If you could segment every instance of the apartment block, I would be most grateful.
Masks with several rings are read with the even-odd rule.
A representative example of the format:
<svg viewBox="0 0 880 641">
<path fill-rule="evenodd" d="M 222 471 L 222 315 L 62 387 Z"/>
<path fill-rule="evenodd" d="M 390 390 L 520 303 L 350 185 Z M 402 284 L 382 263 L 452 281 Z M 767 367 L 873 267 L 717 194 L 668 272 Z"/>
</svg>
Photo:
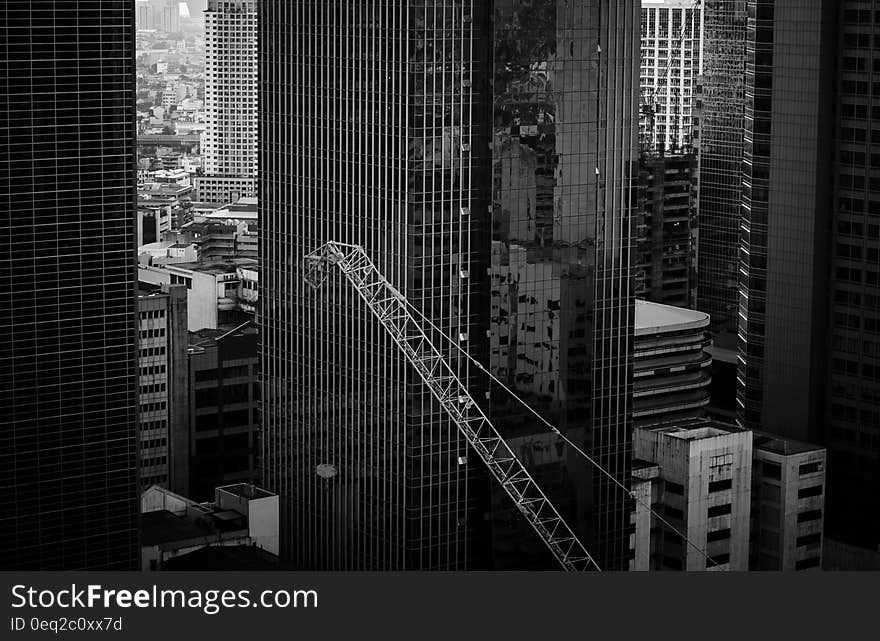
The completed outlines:
<svg viewBox="0 0 880 641">
<path fill-rule="evenodd" d="M 751 558 L 750 567 L 754 570 L 797 570 L 820 569 L 823 561 L 825 496 L 826 484 L 826 450 L 821 447 L 756 431 L 753 435 L 753 455 Z"/>
<path fill-rule="evenodd" d="M 187 291 L 184 285 L 170 285 L 152 286 L 141 283 L 138 298 L 138 331 L 139 335 L 138 370 L 140 487 L 142 491 L 155 484 L 180 493 L 188 493 L 189 475 L 189 381 L 188 372 Z"/>
</svg>

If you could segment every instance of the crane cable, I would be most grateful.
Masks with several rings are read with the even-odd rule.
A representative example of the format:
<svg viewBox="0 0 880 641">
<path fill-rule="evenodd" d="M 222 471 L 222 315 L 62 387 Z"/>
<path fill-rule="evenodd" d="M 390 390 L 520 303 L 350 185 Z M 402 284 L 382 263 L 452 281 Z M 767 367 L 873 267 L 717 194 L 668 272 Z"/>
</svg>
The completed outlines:
<svg viewBox="0 0 880 641">
<path fill-rule="evenodd" d="M 676 534 L 704 557 L 714 566 L 719 565 L 706 551 L 695 544 L 688 537 L 652 508 L 650 504 L 642 500 L 586 452 L 542 416 L 515 393 L 456 342 L 447 335 L 413 304 L 404 296 L 400 294 L 400 299 L 443 338 L 460 352 L 480 370 L 486 374 L 496 383 L 554 433 L 622 490 L 631 498 L 644 507 L 662 523 Z"/>
</svg>

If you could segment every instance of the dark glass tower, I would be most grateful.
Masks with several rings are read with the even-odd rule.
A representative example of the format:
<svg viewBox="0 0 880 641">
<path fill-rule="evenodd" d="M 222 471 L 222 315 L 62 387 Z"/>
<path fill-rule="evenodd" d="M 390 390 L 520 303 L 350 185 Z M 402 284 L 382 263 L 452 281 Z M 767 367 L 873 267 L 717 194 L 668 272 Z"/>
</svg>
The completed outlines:
<svg viewBox="0 0 880 641">
<path fill-rule="evenodd" d="M 739 235 L 742 175 L 745 55 L 746 29 L 746 0 L 704 0 L 703 5 L 703 23 L 702 84 L 699 129 L 699 181 L 697 271 L 698 275 L 697 296 L 698 309 L 710 314 L 716 337 L 716 346 L 734 350 L 737 324 Z"/>
<path fill-rule="evenodd" d="M 745 99 L 742 203 L 739 264 L 740 268 L 737 397 L 739 422 L 753 429 L 764 429 L 787 437 L 818 442 L 822 441 L 826 353 L 828 251 L 827 234 L 833 157 L 832 148 L 834 31 L 835 17 L 831 2 L 816 2 L 807 7 L 795 0 L 754 0 L 749 3 Z"/>
<path fill-rule="evenodd" d="M 134 2 L 118 0 L 70 3 L 9 0 L 0 8 L 5 38 L 0 57 L 3 73 L 0 107 L 0 273 L 7 284 L 0 307 L 0 395 L 5 405 L 0 417 L 0 482 L 6 492 L 0 519 L 0 569 L 133 569 L 138 567 L 138 538 L 134 215 Z"/>
<path fill-rule="evenodd" d="M 880 81 L 880 0 L 839 2 L 835 121 L 833 224 L 830 231 L 832 266 L 830 274 L 830 345 L 827 408 L 828 487 L 826 529 L 829 537 L 876 551 L 880 550 Z"/>
<path fill-rule="evenodd" d="M 495 566 L 542 566 L 546 563 L 535 537 L 489 484 L 479 463 L 394 345 L 345 283 L 331 279 L 319 293 L 306 290 L 298 264 L 302 256 L 330 239 L 362 244 L 387 276 L 419 309 L 547 417 L 588 448 L 620 479 L 629 479 L 632 330 L 631 222 L 637 136 L 638 5 L 600 0 L 474 3 L 451 0 L 387 3 L 385 2 L 263 3 L 260 10 L 260 163 L 262 285 L 260 310 L 264 433 L 262 451 L 265 484 L 282 496 L 282 548 L 301 567 L 352 569 L 460 569 L 484 565 L 490 542 Z M 486 381 L 444 341 L 438 341 L 460 376 L 483 399 L 499 426 L 604 567 L 624 567 L 628 548 L 629 503 L 624 496 L 557 443 L 541 426 Z"/>
</svg>

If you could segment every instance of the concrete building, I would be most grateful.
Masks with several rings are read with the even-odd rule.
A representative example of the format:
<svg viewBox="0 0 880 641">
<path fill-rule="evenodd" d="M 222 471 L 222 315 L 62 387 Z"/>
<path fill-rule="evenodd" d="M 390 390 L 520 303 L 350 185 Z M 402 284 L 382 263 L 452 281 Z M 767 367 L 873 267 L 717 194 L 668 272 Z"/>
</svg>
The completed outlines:
<svg viewBox="0 0 880 641">
<path fill-rule="evenodd" d="M 753 432 L 752 524 L 751 529 L 751 570 L 821 570 L 823 553 L 826 462 L 826 450 L 821 447 L 760 432 Z"/>
<path fill-rule="evenodd" d="M 206 128 L 203 135 L 204 175 L 196 178 L 196 187 L 199 199 L 215 202 L 233 202 L 242 196 L 256 195 L 257 142 L 257 8 L 259 3 L 255 0 L 209 0 L 205 14 L 205 96 Z"/>
<path fill-rule="evenodd" d="M 633 516 L 635 531 L 631 540 L 636 554 L 630 564 L 630 570 L 677 570 L 681 571 L 724 570 L 744 571 L 749 569 L 749 544 L 752 476 L 752 433 L 709 421 L 685 421 L 678 425 L 635 429 L 633 444 L 635 456 L 633 490 L 643 500 L 650 496 L 649 505 L 694 545 L 689 545 L 678 533 L 652 515 L 642 503 L 637 503 Z"/>
<path fill-rule="evenodd" d="M 257 227 L 246 223 L 228 224 L 211 220 L 200 222 L 194 220 L 184 226 L 173 235 L 181 243 L 191 244 L 197 249 L 199 261 L 208 262 L 221 262 L 241 258 L 258 259 L 258 232 Z"/>
<path fill-rule="evenodd" d="M 633 490 L 640 499 L 632 516 L 634 526 L 632 570 L 688 569 L 770 570 L 801 571 L 822 567 L 825 461 L 825 451 L 821 447 L 706 419 L 686 419 L 671 424 L 636 429 L 634 440 Z M 688 537 L 690 544 L 658 519 L 647 505 Z M 684 551 L 685 561 L 680 561 L 679 549 Z"/>
<path fill-rule="evenodd" d="M 188 493 L 189 475 L 189 407 L 190 401 L 188 368 L 187 291 L 184 285 L 162 285 L 161 287 L 141 286 L 138 298 L 138 326 L 139 336 L 138 369 L 140 487 L 142 491 L 155 484 L 182 493 Z"/>
<path fill-rule="evenodd" d="M 710 400 L 710 391 L 712 358 L 708 351 L 711 341 L 708 334 L 709 316 L 701 312 L 636 300 L 633 402 L 633 422 L 636 427 L 702 417 Z"/>
<path fill-rule="evenodd" d="M 198 247 L 193 243 L 186 243 L 167 240 L 142 245 L 138 249 L 138 265 L 156 267 L 168 264 L 197 262 L 198 258 Z"/>
<path fill-rule="evenodd" d="M 211 502 L 198 502 L 158 486 L 152 486 L 141 494 L 141 569 L 146 572 L 180 567 L 174 562 L 209 547 L 254 548 L 262 553 L 262 558 L 277 559 L 279 536 L 279 507 L 278 496 L 248 483 L 238 483 L 214 488 Z"/>
<path fill-rule="evenodd" d="M 640 163 L 640 216 L 637 232 L 636 295 L 650 301 L 674 306 L 694 308 L 696 304 L 696 274 L 697 194 L 696 156 L 692 153 L 653 155 L 643 153 Z"/>
<path fill-rule="evenodd" d="M 194 332 L 189 334 L 190 444 L 190 495 L 199 500 L 207 500 L 215 486 L 236 482 L 254 482 L 257 475 L 258 406 L 260 397 L 258 371 L 257 330 L 249 322 L 239 326 Z"/>
<path fill-rule="evenodd" d="M 159 265 L 138 265 L 138 277 L 141 282 L 156 284 L 181 283 L 187 285 L 188 295 L 188 327 L 191 332 L 206 329 L 213 330 L 228 324 L 248 319 L 240 304 L 240 300 L 243 296 L 242 279 L 246 278 L 249 282 L 248 298 L 253 298 L 256 292 L 256 285 L 251 278 L 257 267 L 257 260 L 240 258 L 217 263 L 167 263 Z M 247 275 L 239 270 L 246 269 Z"/>
</svg>

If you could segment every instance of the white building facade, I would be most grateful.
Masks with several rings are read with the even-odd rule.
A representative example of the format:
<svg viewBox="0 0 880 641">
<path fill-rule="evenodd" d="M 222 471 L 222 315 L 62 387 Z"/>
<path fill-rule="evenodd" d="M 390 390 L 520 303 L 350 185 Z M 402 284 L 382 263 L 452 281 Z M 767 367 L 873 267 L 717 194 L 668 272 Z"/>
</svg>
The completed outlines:
<svg viewBox="0 0 880 641">
<path fill-rule="evenodd" d="M 199 199 L 214 202 L 228 202 L 243 196 L 255 195 L 257 156 L 257 2 L 253 0 L 209 0 L 205 16 L 206 49 L 205 64 L 205 98 L 206 126 L 202 141 L 205 175 L 196 180 Z"/>
<path fill-rule="evenodd" d="M 653 149 L 667 151 L 685 148 L 690 145 L 693 120 L 692 111 L 697 78 L 701 71 L 702 31 L 702 3 L 691 0 L 641 0 L 641 59 L 640 88 L 644 103 L 648 97 L 653 96 L 654 126 L 650 132 L 650 120 L 643 111 L 640 120 L 640 131 L 646 143 Z"/>
</svg>

